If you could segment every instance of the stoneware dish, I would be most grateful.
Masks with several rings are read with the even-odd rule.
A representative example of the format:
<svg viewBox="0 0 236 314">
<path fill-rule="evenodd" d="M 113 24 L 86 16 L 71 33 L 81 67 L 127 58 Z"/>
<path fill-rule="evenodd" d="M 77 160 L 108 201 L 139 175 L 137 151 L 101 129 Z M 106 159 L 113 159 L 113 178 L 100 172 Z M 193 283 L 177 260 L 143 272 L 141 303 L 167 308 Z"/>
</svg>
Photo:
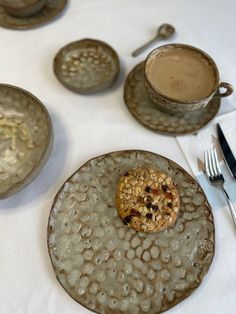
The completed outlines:
<svg viewBox="0 0 236 314">
<path fill-rule="evenodd" d="M 157 314 L 169 309 L 190 295 L 200 284 L 211 264 L 214 255 L 215 241 L 214 223 L 211 208 L 203 191 L 198 183 L 182 168 L 174 162 L 162 156 L 150 152 L 135 150 L 129 150 L 106 154 L 88 161 L 67 180 L 57 194 L 54 200 L 49 219 L 48 228 L 48 247 L 51 260 L 57 279 L 72 298 L 94 312 L 105 314 Z M 159 168 L 169 174 L 176 183 L 180 194 L 181 202 L 180 211 L 176 222 L 174 226 L 158 233 L 140 233 L 123 224 L 115 207 L 115 197 L 117 185 L 121 176 L 131 168 L 146 167 Z"/>
<path fill-rule="evenodd" d="M 116 80 L 119 74 L 120 68 L 119 57 L 113 48 L 104 42 L 92 39 L 83 39 L 78 41 L 70 43 L 61 49 L 54 58 L 53 69 L 58 80 L 67 88 L 75 92 L 83 94 L 87 94 L 101 91 L 111 86 Z"/>
<path fill-rule="evenodd" d="M 0 0 L 0 6 L 2 6 L 5 11 L 9 14 L 18 17 L 28 17 L 33 15 L 40 11 L 46 3 L 46 0 Z"/>
<path fill-rule="evenodd" d="M 210 122 L 216 115 L 220 107 L 221 98 L 216 94 L 207 106 L 198 110 L 189 112 L 171 114 L 159 109 L 149 96 L 145 88 L 144 79 L 144 61 L 135 67 L 129 74 L 126 80 L 124 90 L 124 100 L 126 105 L 134 117 L 142 124 L 146 127 L 156 132 L 174 136 L 178 135 L 182 135 L 190 133 L 195 133 Z"/>
<path fill-rule="evenodd" d="M 197 110 L 202 108 L 209 104 L 209 103 L 216 93 L 220 96 L 223 97 L 229 96 L 233 91 L 233 87 L 228 83 L 219 81 L 219 72 L 217 67 L 213 59 L 207 54 L 201 50 L 197 48 L 188 45 L 180 44 L 167 44 L 169 45 L 164 45 L 157 48 L 150 53 L 146 59 L 145 64 L 144 70 L 145 80 L 145 85 L 148 95 L 157 106 L 160 109 L 166 112 L 174 113 L 179 112 L 187 112 Z M 184 51 L 187 53 L 190 53 L 200 60 L 204 60 L 204 64 L 207 64 L 211 71 L 212 80 L 214 80 L 214 84 L 206 97 L 198 99 L 192 100 L 181 100 L 176 98 L 172 98 L 160 92 L 153 84 L 150 78 L 150 66 L 155 58 L 168 54 L 172 54 L 179 50 Z M 177 89 L 181 89 L 185 88 L 186 83 L 188 83 L 188 79 L 182 80 L 183 79 L 174 78 L 175 80 L 171 82 L 173 88 Z M 222 93 L 218 90 L 223 87 L 226 91 Z M 196 85 L 192 88 L 198 88 Z"/>
<path fill-rule="evenodd" d="M 0 84 L 0 169 L 0 199 L 10 196 L 23 188 L 31 182 L 38 174 L 41 170 L 47 159 L 51 150 L 53 139 L 53 135 L 51 121 L 48 113 L 45 107 L 38 99 L 28 92 L 20 88 L 10 85 Z"/>
<path fill-rule="evenodd" d="M 42 25 L 50 21 L 59 15 L 64 9 L 67 3 L 67 0 L 46 0 L 45 4 L 44 5 L 40 11 L 31 16 L 25 17 L 17 17 L 10 14 L 6 12 L 6 10 L 2 7 L 0 7 L 0 26 L 11 29 L 20 29 L 18 30 L 25 29 L 31 29 Z"/>
</svg>

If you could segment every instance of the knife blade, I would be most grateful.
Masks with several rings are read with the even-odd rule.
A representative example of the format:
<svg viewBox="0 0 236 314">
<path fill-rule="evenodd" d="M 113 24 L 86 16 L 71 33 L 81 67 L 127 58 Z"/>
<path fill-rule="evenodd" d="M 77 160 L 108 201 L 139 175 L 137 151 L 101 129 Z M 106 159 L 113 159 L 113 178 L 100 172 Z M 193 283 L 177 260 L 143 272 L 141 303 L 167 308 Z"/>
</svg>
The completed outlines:
<svg viewBox="0 0 236 314">
<path fill-rule="evenodd" d="M 223 132 L 219 124 L 217 122 L 217 133 L 220 146 L 224 158 L 230 172 L 232 176 L 236 179 L 236 160 L 227 141 Z"/>
</svg>

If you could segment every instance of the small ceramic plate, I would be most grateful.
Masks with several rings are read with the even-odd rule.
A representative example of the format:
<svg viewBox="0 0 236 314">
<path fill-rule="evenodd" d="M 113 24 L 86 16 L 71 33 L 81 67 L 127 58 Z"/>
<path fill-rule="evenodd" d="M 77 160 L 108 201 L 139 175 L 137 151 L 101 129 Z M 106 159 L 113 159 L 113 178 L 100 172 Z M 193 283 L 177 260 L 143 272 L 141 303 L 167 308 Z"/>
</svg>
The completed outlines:
<svg viewBox="0 0 236 314">
<path fill-rule="evenodd" d="M 210 206 L 203 191 L 197 182 L 182 168 L 174 162 L 162 156 L 150 152 L 135 150 L 130 150 L 111 153 L 89 160 L 68 179 L 60 189 L 54 200 L 49 219 L 48 228 L 48 245 L 50 256 L 54 270 L 59 281 L 64 288 L 75 300 L 96 313 L 109 314 L 123 313 L 128 314 L 157 314 L 169 309 L 190 295 L 200 284 L 211 264 L 214 254 L 215 240 L 214 223 Z M 131 167 L 151 167 L 162 170 L 172 177 L 179 191 L 181 203 L 176 225 L 170 228 L 155 234 L 137 232 L 133 229 L 123 224 L 115 207 L 115 194 L 120 177 Z"/>
<path fill-rule="evenodd" d="M 104 42 L 92 39 L 83 39 L 69 44 L 62 48 L 57 54 L 54 60 L 53 69 L 54 67 L 54 72 L 59 81 L 66 87 L 71 90 L 78 93 L 84 94 L 97 92 L 105 89 L 111 86 L 115 81 L 119 75 L 120 67 L 119 58 L 114 49 Z"/>
<path fill-rule="evenodd" d="M 23 89 L 10 85 L 0 84 L 0 169 L 0 199 L 10 196 L 20 190 L 32 181 L 40 171 L 45 163 L 51 150 L 52 142 L 53 141 L 51 120 L 47 111 L 43 104 L 35 97 Z"/>
<path fill-rule="evenodd" d="M 46 4 L 45 5 L 41 11 L 30 17 L 23 18 L 15 17 L 6 13 L 2 7 L 0 7 L 0 26 L 11 29 L 31 29 L 46 23 L 60 14 L 66 6 L 67 0 L 47 0 Z"/>
<path fill-rule="evenodd" d="M 124 97 L 125 103 L 130 111 L 137 120 L 146 127 L 154 131 L 170 135 L 181 135 L 196 132 L 212 120 L 216 115 L 220 107 L 220 96 L 215 96 L 205 108 L 191 112 L 171 114 L 164 112 L 158 109 L 153 101 L 149 98 L 144 85 L 144 61 L 135 67 L 129 74 L 126 80 L 124 90 Z"/>
</svg>

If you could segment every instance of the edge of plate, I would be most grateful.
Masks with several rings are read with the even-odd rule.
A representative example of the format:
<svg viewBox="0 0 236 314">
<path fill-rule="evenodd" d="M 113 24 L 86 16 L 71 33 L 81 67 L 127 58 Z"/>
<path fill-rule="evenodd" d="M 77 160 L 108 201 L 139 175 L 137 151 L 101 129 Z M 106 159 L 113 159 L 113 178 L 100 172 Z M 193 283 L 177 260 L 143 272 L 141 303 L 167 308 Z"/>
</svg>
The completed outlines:
<svg viewBox="0 0 236 314">
<path fill-rule="evenodd" d="M 34 166 L 28 175 L 25 177 L 19 182 L 11 187 L 8 191 L 3 193 L 4 194 L 0 194 L 0 199 L 8 198 L 23 189 L 28 185 L 36 178 L 43 168 L 47 161 L 51 152 L 53 147 L 54 135 L 52 121 L 48 111 L 44 104 L 35 96 L 31 93 L 24 89 L 17 86 L 12 85 L 8 84 L 0 84 L 0 89 L 3 85 L 3 87 L 7 87 L 12 88 L 21 92 L 34 99 L 41 108 L 42 108 L 47 120 L 48 132 L 48 136 L 45 147 L 43 151 L 40 159 Z"/>
</svg>

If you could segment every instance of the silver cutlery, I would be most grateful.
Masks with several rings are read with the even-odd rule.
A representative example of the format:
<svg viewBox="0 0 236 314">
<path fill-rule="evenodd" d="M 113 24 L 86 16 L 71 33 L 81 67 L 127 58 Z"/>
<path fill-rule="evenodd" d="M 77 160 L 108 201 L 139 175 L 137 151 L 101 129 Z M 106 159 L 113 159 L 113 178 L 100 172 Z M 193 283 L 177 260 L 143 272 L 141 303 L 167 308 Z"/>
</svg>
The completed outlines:
<svg viewBox="0 0 236 314">
<path fill-rule="evenodd" d="M 227 201 L 228 206 L 230 210 L 232 218 L 234 222 L 236 228 L 236 212 L 235 208 L 234 208 L 229 196 L 224 187 L 224 183 L 225 181 L 222 173 L 221 170 L 218 159 L 215 148 L 210 150 L 206 151 L 204 156 L 205 168 L 206 174 L 211 184 L 220 189 L 223 193 Z"/>
<path fill-rule="evenodd" d="M 145 50 L 152 44 L 159 40 L 167 39 L 173 35 L 175 31 L 175 29 L 172 25 L 165 23 L 166 24 L 162 24 L 158 29 L 156 35 L 152 40 L 148 41 L 148 42 L 137 49 L 132 53 L 132 56 L 135 57 L 142 53 Z"/>
<path fill-rule="evenodd" d="M 217 133 L 220 146 L 222 152 L 224 157 L 225 162 L 232 176 L 236 179 L 236 160 L 227 141 L 221 128 L 219 124 L 217 124 Z"/>
</svg>

